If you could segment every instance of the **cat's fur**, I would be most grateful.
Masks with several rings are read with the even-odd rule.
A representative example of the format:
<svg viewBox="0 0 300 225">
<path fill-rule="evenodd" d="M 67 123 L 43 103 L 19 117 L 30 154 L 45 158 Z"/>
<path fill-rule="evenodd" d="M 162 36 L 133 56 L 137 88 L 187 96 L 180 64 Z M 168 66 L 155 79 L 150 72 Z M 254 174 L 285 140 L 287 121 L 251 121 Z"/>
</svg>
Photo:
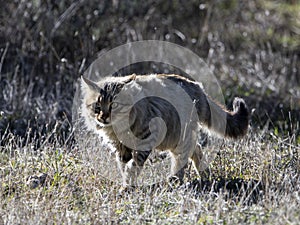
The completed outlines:
<svg viewBox="0 0 300 225">
<path fill-rule="evenodd" d="M 249 121 L 249 115 L 247 107 L 243 99 L 239 98 L 235 98 L 233 105 L 233 111 L 229 111 L 213 101 L 206 95 L 202 89 L 200 84 L 178 75 L 170 75 L 160 74 L 156 75 L 143 76 L 131 75 L 123 77 L 109 77 L 101 81 L 96 83 L 82 77 L 82 86 L 83 96 L 82 113 L 85 119 L 87 126 L 97 132 L 103 132 L 114 145 L 117 150 L 117 159 L 119 163 L 123 178 L 123 186 L 133 185 L 149 154 L 155 148 L 161 150 L 169 150 L 173 155 L 171 175 L 176 176 L 181 180 L 183 177 L 183 167 L 187 164 L 189 157 L 193 162 L 194 166 L 199 174 L 201 167 L 201 163 L 202 153 L 200 147 L 189 140 L 194 138 L 199 129 L 199 125 L 206 126 L 209 130 L 226 137 L 237 138 L 246 134 Z M 113 123 L 122 124 L 123 118 L 113 118 L 111 111 L 115 107 L 124 111 L 128 115 L 130 129 L 135 137 L 129 136 L 128 139 L 147 140 L 146 144 L 138 145 L 135 147 L 129 147 L 125 144 L 126 140 L 121 140 L 112 126 Z M 189 115 L 192 109 L 187 100 L 178 94 L 179 89 L 183 90 L 190 99 L 190 103 L 196 108 L 196 116 L 200 125 L 191 120 L 183 137 L 181 132 L 182 128 L 181 118 L 183 114 Z M 161 133 L 158 127 L 153 127 L 149 129 L 149 121 L 157 116 L 165 122 L 166 130 L 165 136 L 157 143 Z M 146 97 L 141 101 L 137 101 L 133 108 L 128 108 L 124 102 L 137 95 Z M 157 92 L 166 96 L 166 99 L 158 97 L 152 95 L 157 88 L 161 88 Z M 125 89 L 126 93 L 123 98 L 118 98 Z M 177 107 L 165 100 L 170 98 Z M 216 121 L 223 116 L 225 123 L 220 119 L 221 122 Z M 154 139 L 150 139 L 153 135 Z"/>
</svg>

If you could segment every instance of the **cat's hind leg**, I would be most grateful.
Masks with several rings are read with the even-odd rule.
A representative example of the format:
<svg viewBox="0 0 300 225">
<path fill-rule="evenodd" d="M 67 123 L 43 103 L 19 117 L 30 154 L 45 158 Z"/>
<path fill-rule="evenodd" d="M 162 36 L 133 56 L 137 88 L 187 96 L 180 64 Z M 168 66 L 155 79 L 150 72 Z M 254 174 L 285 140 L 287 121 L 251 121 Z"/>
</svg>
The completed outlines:
<svg viewBox="0 0 300 225">
<path fill-rule="evenodd" d="M 195 148 L 195 150 L 192 155 L 191 158 L 191 159 L 193 163 L 193 165 L 196 171 L 198 176 L 200 176 L 200 173 L 203 169 L 203 164 L 202 159 L 203 161 L 203 155 L 201 147 L 198 143 Z"/>
<path fill-rule="evenodd" d="M 171 182 L 175 181 L 179 181 L 181 185 L 183 183 L 184 173 L 184 171 L 188 163 L 189 156 L 189 152 L 187 151 L 183 151 L 182 153 L 178 154 L 172 152 L 171 165 L 171 175 L 170 180 Z"/>
</svg>

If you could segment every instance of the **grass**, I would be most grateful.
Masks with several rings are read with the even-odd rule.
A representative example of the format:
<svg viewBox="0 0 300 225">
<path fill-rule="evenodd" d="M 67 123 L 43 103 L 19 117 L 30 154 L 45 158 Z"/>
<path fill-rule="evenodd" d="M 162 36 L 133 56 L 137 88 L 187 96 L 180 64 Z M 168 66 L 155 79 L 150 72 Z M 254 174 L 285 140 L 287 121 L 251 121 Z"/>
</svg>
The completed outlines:
<svg viewBox="0 0 300 225">
<path fill-rule="evenodd" d="M 246 2 L 233 0 L 223 3 L 216 1 L 193 1 L 187 3 L 176 0 L 142 1 L 75 1 L 64 0 L 59 2 L 25 0 L 20 2 L 7 0 L 0 9 L 0 214 L 0 224 L 111 224 L 115 223 L 132 224 L 298 224 L 300 220 L 299 171 L 300 134 L 299 25 L 299 1 L 267 1 L 255 0 Z M 198 178 L 193 170 L 188 170 L 184 186 L 171 188 L 162 181 L 155 186 L 147 185 L 139 187 L 123 196 L 118 195 L 120 177 L 112 159 L 114 155 L 91 134 L 75 132 L 71 122 L 72 103 L 77 85 L 77 80 L 95 58 L 110 49 L 131 41 L 149 39 L 171 41 L 192 50 L 206 61 L 220 81 L 226 102 L 230 102 L 236 96 L 244 97 L 252 112 L 252 127 L 247 137 L 239 141 L 219 141 L 205 149 L 215 148 L 217 155 L 209 168 Z M 161 72 L 166 68 L 150 64 L 131 66 L 132 72 L 139 73 Z M 165 173 L 166 168 L 159 168 L 155 171 L 149 170 L 148 175 L 158 177 L 158 171 Z"/>
<path fill-rule="evenodd" d="M 111 170 L 114 160 L 108 165 L 99 161 L 88 160 L 98 156 L 90 148 L 84 149 L 88 143 L 70 147 L 45 142 L 42 149 L 35 151 L 31 151 L 33 143 L 22 144 L 11 135 L 10 143 L 1 149 L 0 173 L 1 179 L 0 195 L 2 200 L 0 204 L 1 223 L 8 224 L 100 224 L 106 223 L 137 224 L 248 224 L 298 224 L 300 211 L 298 206 L 300 202 L 299 187 L 299 146 L 288 139 L 282 139 L 273 135 L 266 139 L 267 133 L 253 131 L 244 140 L 222 142 L 217 156 L 211 165 L 209 171 L 203 172 L 203 178 L 198 180 L 193 170 L 186 179 L 185 185 L 171 188 L 165 183 L 161 183 L 156 186 L 147 185 L 140 187 L 120 197 L 118 194 L 119 184 L 105 178 L 103 171 Z M 32 177 L 41 173 L 47 174 L 47 178 L 33 189 L 30 184 Z"/>
</svg>

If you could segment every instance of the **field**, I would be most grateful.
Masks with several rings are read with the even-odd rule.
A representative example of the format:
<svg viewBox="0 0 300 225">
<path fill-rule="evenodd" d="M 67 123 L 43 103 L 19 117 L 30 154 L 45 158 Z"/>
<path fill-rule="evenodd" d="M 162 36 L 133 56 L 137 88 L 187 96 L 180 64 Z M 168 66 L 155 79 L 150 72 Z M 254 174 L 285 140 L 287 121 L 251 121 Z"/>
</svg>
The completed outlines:
<svg viewBox="0 0 300 225">
<path fill-rule="evenodd" d="M 53 1 L 26 0 L 22 1 L 6 1 L 0 9 L 0 145 L 0 224 L 300 224 L 300 123 L 300 2 L 291 0 L 281 1 L 264 1 L 260 0 L 246 1 L 190 1 L 186 3 L 177 0 L 167 1 L 96 1 L 90 0 L 68 1 Z M 235 96 L 243 97 L 251 110 L 251 125 L 247 136 L 240 140 L 222 140 L 209 136 L 207 144 L 203 144 L 204 150 L 214 148 L 217 156 L 199 178 L 189 165 L 186 169 L 186 177 L 183 185 L 170 185 L 162 180 L 155 184 L 145 184 L 120 196 L 118 192 L 120 185 L 118 175 L 110 148 L 71 117 L 74 110 L 73 100 L 82 74 L 97 57 L 120 45 L 130 42 L 149 39 L 170 41 L 191 50 L 204 60 L 211 69 L 221 85 L 226 104 L 230 107 Z M 131 65 L 116 74 L 137 73 L 183 72 L 169 66 L 153 62 Z M 157 176 L 153 171 L 148 176 Z"/>
</svg>

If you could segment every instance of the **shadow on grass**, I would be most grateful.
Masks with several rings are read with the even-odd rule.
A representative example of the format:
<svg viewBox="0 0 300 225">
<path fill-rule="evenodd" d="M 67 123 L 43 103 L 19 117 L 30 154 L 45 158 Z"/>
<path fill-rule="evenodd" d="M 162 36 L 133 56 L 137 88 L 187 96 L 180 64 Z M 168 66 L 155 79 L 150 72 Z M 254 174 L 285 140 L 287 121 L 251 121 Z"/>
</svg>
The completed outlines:
<svg viewBox="0 0 300 225">
<path fill-rule="evenodd" d="M 195 198 L 199 198 L 204 196 L 204 195 L 216 197 L 221 196 L 227 201 L 231 201 L 235 202 L 239 204 L 249 205 L 258 203 L 263 198 L 264 192 L 264 186 L 261 181 L 252 179 L 251 180 L 247 180 L 239 178 L 226 179 L 224 178 L 217 178 L 212 180 L 198 179 L 191 181 L 179 186 L 180 185 L 168 184 L 168 191 L 173 192 L 183 190 L 187 195 L 191 195 Z M 155 192 L 159 189 L 165 189 L 166 184 L 158 183 L 151 186 L 150 189 Z"/>
<path fill-rule="evenodd" d="M 201 180 L 197 179 L 193 181 L 187 185 L 187 189 L 193 190 L 196 196 L 199 196 L 206 193 L 224 194 L 225 199 L 230 199 L 239 201 L 248 204 L 257 203 L 258 200 L 262 198 L 263 194 L 263 186 L 261 181 L 256 180 L 252 179 L 250 180 L 246 180 L 239 178 L 226 179 L 222 178 L 218 178 L 213 180 L 205 180 L 201 179 Z"/>
</svg>

